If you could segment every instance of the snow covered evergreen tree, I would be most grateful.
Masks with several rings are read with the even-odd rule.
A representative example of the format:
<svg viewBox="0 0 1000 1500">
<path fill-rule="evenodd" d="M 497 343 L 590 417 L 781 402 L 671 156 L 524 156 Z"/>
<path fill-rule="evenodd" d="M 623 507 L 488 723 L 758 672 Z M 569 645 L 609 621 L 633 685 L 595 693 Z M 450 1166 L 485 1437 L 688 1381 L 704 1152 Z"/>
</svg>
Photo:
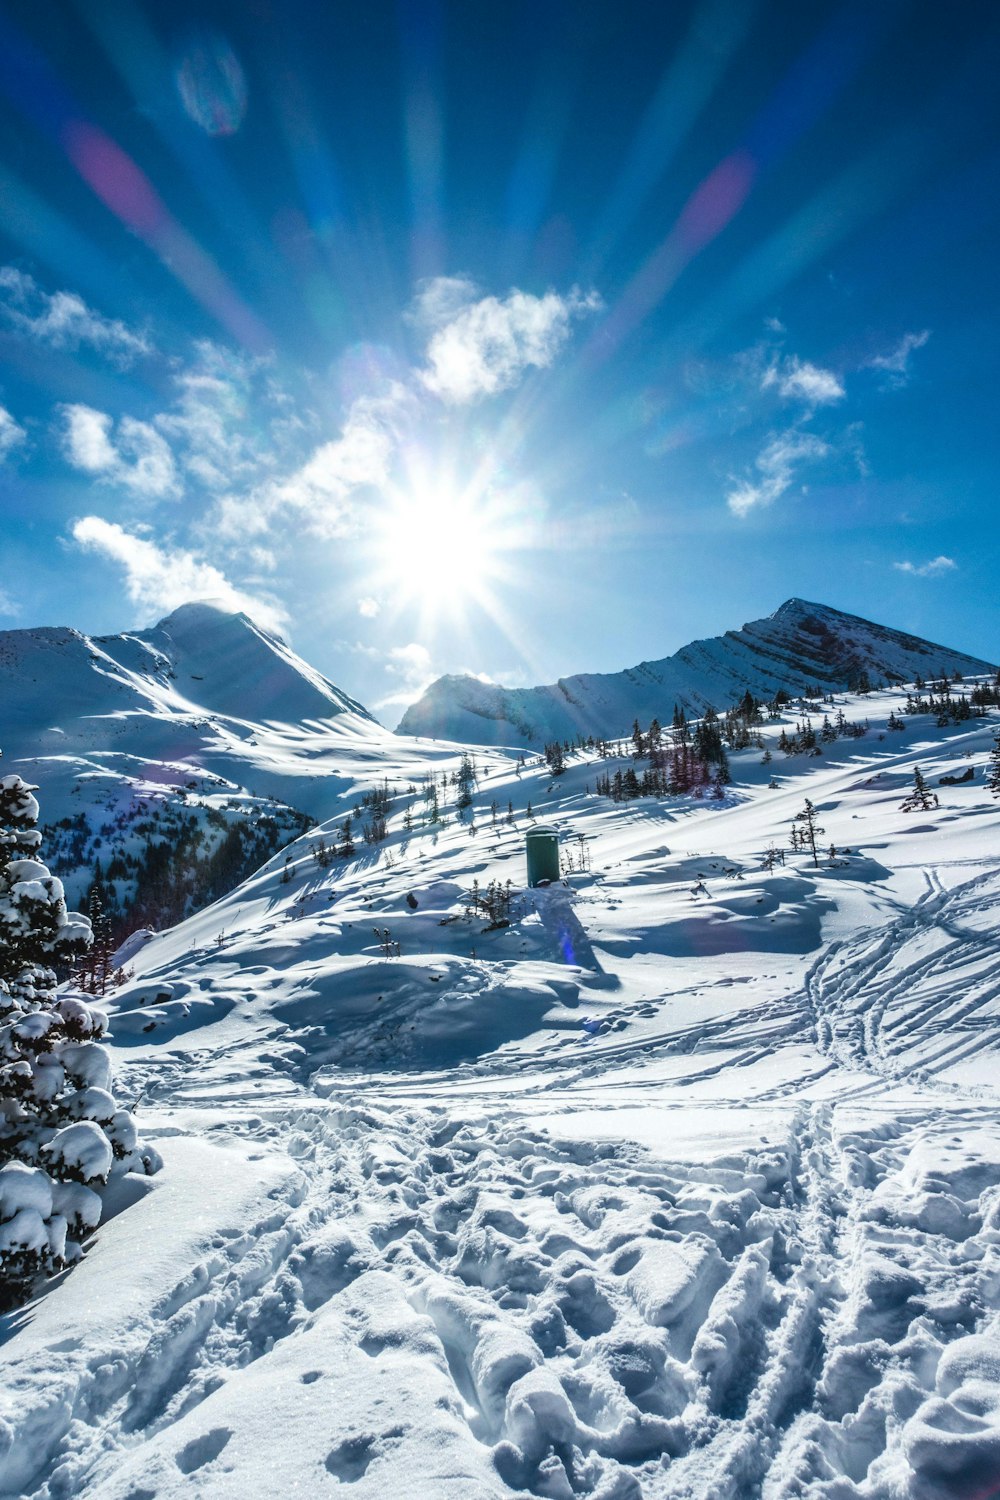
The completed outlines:
<svg viewBox="0 0 1000 1500">
<path fill-rule="evenodd" d="M 107 1017 L 80 1000 L 57 992 L 57 968 L 65 972 L 92 940 L 89 919 L 67 909 L 62 886 L 39 858 L 38 806 L 33 787 L 14 774 L 0 778 L 0 1309 L 21 1301 L 39 1276 L 58 1270 L 80 1257 L 79 1238 L 100 1221 L 100 1191 L 112 1173 L 156 1169 L 156 1153 L 141 1153 L 132 1115 L 118 1108 L 112 1096 L 110 1056 L 100 1043 Z"/>
<path fill-rule="evenodd" d="M 463 753 L 459 769 L 456 773 L 455 778 L 458 791 L 456 805 L 459 810 L 464 810 L 472 805 L 473 797 L 473 790 L 476 780 L 476 774 L 474 764 L 467 753 Z"/>
<path fill-rule="evenodd" d="M 994 746 L 990 753 L 986 774 L 986 787 L 996 796 L 1000 797 L 1000 728 L 995 733 Z"/>
<path fill-rule="evenodd" d="M 936 808 L 939 804 L 937 795 L 930 790 L 927 785 L 919 766 L 914 766 L 914 785 L 911 791 L 900 805 L 900 810 L 907 811 L 920 810 L 924 811 Z"/>
</svg>

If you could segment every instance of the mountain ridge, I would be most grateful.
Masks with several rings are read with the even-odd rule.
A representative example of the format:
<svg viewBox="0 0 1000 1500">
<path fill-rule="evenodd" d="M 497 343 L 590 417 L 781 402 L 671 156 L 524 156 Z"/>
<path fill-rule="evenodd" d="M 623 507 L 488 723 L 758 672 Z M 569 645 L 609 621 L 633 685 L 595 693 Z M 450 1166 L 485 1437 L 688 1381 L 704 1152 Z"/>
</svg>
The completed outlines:
<svg viewBox="0 0 1000 1500">
<path fill-rule="evenodd" d="M 0 766 L 41 786 L 47 858 L 73 901 L 84 902 L 100 868 L 104 907 L 121 923 L 141 917 L 147 925 L 162 925 L 246 873 L 315 818 L 327 814 L 395 738 L 362 707 L 245 614 L 202 603 L 188 603 L 147 629 L 93 637 L 71 627 L 45 626 L 0 632 Z M 181 851 L 174 864 L 164 866 L 166 848 Z"/>
<path fill-rule="evenodd" d="M 873 679 L 907 681 L 945 671 L 973 674 L 991 671 L 995 664 L 828 606 L 792 597 L 772 614 L 721 635 L 692 641 L 665 658 L 644 661 L 615 673 L 582 673 L 530 688 L 506 688 L 461 675 L 439 677 L 403 715 L 396 733 L 485 744 L 541 743 L 584 735 L 612 736 L 627 732 L 634 719 L 668 718 L 676 703 L 690 715 L 730 706 L 748 689 L 758 697 L 771 697 L 781 689 L 798 694 L 813 687 L 845 689 L 855 684 L 864 671 Z"/>
</svg>

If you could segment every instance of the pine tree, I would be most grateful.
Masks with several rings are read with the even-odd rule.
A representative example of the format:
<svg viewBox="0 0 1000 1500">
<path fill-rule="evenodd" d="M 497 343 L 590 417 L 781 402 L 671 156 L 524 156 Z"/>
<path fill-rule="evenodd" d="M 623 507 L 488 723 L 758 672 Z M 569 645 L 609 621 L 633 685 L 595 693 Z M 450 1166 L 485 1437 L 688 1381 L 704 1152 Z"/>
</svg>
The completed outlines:
<svg viewBox="0 0 1000 1500">
<path fill-rule="evenodd" d="M 1000 798 L 1000 728 L 995 733 L 994 745 L 991 751 L 986 772 L 986 787 L 994 795 Z"/>
<path fill-rule="evenodd" d="M 132 1115 L 117 1108 L 111 1093 L 111 1058 L 100 1042 L 107 1018 L 78 999 L 58 993 L 56 968 L 66 974 L 93 938 L 87 918 L 67 910 L 62 885 L 39 858 L 38 805 L 32 787 L 15 775 L 0 777 L 0 1308 L 10 1308 L 25 1297 L 40 1276 L 57 1271 L 80 1257 L 80 1237 L 100 1221 L 100 1190 L 112 1172 L 156 1169 L 156 1153 L 141 1154 Z"/>
<path fill-rule="evenodd" d="M 544 746 L 544 757 L 553 776 L 557 776 L 563 774 L 565 770 L 564 751 L 562 745 L 557 741 Z"/>
<path fill-rule="evenodd" d="M 812 854 L 814 866 L 819 866 L 817 838 L 826 831 L 817 824 L 815 810 L 809 798 L 805 798 L 803 809 L 793 818 L 792 843 L 793 850 L 808 850 Z"/>
<path fill-rule="evenodd" d="M 907 812 L 917 810 L 926 811 L 939 806 L 938 796 L 930 790 L 927 785 L 919 766 L 914 766 L 914 785 L 911 791 L 900 805 L 900 810 Z"/>
<path fill-rule="evenodd" d="M 96 996 L 103 996 L 114 982 L 113 954 L 115 949 L 110 922 L 104 908 L 102 885 L 99 862 L 95 868 L 95 879 L 89 895 L 87 915 L 93 936 L 90 946 L 79 960 L 75 969 L 74 977 L 81 991 Z"/>
<path fill-rule="evenodd" d="M 474 766 L 468 754 L 464 752 L 456 778 L 456 783 L 458 790 L 456 805 L 459 810 L 463 810 L 471 806 L 473 799 L 472 791 L 476 780 L 476 774 Z"/>
</svg>

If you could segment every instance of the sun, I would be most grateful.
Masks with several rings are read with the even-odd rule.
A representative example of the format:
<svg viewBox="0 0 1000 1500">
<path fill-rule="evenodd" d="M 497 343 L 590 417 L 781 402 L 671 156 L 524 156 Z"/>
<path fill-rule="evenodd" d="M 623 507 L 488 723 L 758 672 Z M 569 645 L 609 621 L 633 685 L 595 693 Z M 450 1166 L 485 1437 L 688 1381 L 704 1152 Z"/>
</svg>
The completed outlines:
<svg viewBox="0 0 1000 1500">
<path fill-rule="evenodd" d="M 425 616 L 462 615 L 473 602 L 488 607 L 494 590 L 506 573 L 505 557 L 510 541 L 501 507 L 487 496 L 427 480 L 395 493 L 382 516 L 375 541 L 376 563 L 383 590 L 399 608 L 414 603 Z"/>
</svg>

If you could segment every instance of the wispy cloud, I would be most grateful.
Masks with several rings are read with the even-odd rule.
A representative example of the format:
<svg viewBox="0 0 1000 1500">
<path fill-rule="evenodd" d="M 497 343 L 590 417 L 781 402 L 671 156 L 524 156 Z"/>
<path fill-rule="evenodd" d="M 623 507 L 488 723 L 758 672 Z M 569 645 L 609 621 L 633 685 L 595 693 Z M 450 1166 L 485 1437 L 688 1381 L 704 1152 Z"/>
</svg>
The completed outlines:
<svg viewBox="0 0 1000 1500">
<path fill-rule="evenodd" d="M 401 445 L 426 415 L 431 396 L 453 406 L 472 403 L 513 387 L 528 369 L 549 366 L 569 337 L 572 319 L 597 306 L 599 299 L 572 291 L 566 297 L 550 291 L 540 298 L 514 289 L 506 298 L 483 297 L 468 279 L 443 277 L 424 282 L 407 317 L 426 339 L 427 365 L 380 373 L 372 390 L 353 399 L 339 436 L 318 445 L 306 459 L 281 478 L 270 477 L 246 491 L 221 497 L 213 519 L 220 532 L 233 540 L 270 531 L 284 515 L 295 514 L 299 524 L 325 539 L 351 535 L 360 523 L 356 501 L 361 492 L 384 490 L 390 485 Z"/>
<path fill-rule="evenodd" d="M 771 364 L 764 372 L 761 382 L 763 388 L 775 388 L 784 399 L 799 401 L 810 407 L 835 403 L 845 398 L 845 390 L 841 381 L 834 372 L 793 356 L 787 356 L 781 361 Z"/>
<path fill-rule="evenodd" d="M 755 467 L 759 476 L 736 482 L 726 497 L 729 509 L 737 516 L 742 517 L 754 510 L 770 506 L 788 490 L 802 467 L 829 454 L 831 450 L 829 443 L 812 433 L 792 428 L 770 438 L 755 460 Z"/>
<path fill-rule="evenodd" d="M 412 640 L 406 646 L 394 646 L 385 659 L 385 671 L 398 683 L 390 692 L 379 698 L 376 708 L 393 708 L 401 703 L 410 703 L 432 684 L 435 674 L 430 663 L 430 651 L 417 640 Z"/>
<path fill-rule="evenodd" d="M 14 618 L 18 617 L 22 612 L 22 605 L 16 600 L 4 589 L 0 589 L 0 616 Z"/>
<path fill-rule="evenodd" d="M 906 333 L 894 348 L 869 360 L 866 367 L 881 371 L 886 375 L 888 385 L 893 388 L 900 388 L 906 385 L 910 377 L 910 358 L 914 351 L 924 346 L 931 336 L 930 330 Z"/>
<path fill-rule="evenodd" d="M 423 644 L 412 642 L 390 650 L 385 661 L 385 672 L 398 683 L 391 691 L 380 699 L 375 706 L 380 709 L 407 704 L 419 697 L 434 679 L 430 653 Z"/>
<path fill-rule="evenodd" d="M 153 499 L 177 496 L 181 491 L 171 448 L 161 434 L 149 423 L 128 416 L 121 418 L 116 433 L 111 415 L 82 404 L 68 404 L 60 409 L 64 421 L 63 442 L 64 455 L 72 466 L 106 482 L 123 487 L 144 498 Z"/>
<path fill-rule="evenodd" d="M 233 426 L 240 413 L 239 394 L 231 383 L 217 376 L 188 370 L 178 377 L 179 397 L 176 409 L 156 416 L 157 429 L 183 449 L 185 466 L 196 479 L 207 488 L 222 489 L 238 481 L 248 462 L 241 435 Z"/>
<path fill-rule="evenodd" d="M 329 539 L 351 534 L 357 519 L 349 500 L 359 491 L 387 486 L 402 426 L 413 397 L 402 383 L 392 383 L 381 396 L 359 398 L 352 404 L 340 436 L 317 447 L 303 464 L 282 479 L 267 480 L 243 496 L 225 496 L 216 510 L 218 529 L 229 538 L 267 532 L 280 514 L 292 512 L 309 531 Z"/>
<path fill-rule="evenodd" d="M 893 563 L 893 567 L 900 572 L 919 577 L 935 577 L 958 570 L 958 564 L 951 558 L 944 555 L 940 555 L 921 564 L 916 564 L 911 561 L 899 561 Z"/>
<path fill-rule="evenodd" d="M 107 318 L 90 307 L 77 293 L 68 291 L 45 292 L 30 275 L 10 265 L 0 267 L 0 317 L 21 335 L 56 348 L 76 349 L 88 345 L 120 366 L 127 366 L 137 358 L 152 353 L 152 348 L 145 336 L 136 332 L 119 320 Z"/>
<path fill-rule="evenodd" d="M 24 428 L 20 426 L 7 409 L 0 405 L 0 462 L 4 461 L 8 456 L 12 452 L 26 440 L 26 433 Z"/>
<path fill-rule="evenodd" d="M 219 493 L 242 483 L 251 483 L 288 456 L 288 448 L 300 440 L 303 424 L 288 393 L 276 382 L 270 359 L 238 353 L 205 339 L 196 343 L 193 359 L 174 374 L 175 399 L 169 408 L 152 418 L 152 424 L 171 442 L 178 465 L 199 485 Z"/>
<path fill-rule="evenodd" d="M 273 601 L 249 594 L 231 583 L 219 569 L 185 549 L 159 545 L 148 538 L 127 531 L 119 525 L 90 514 L 75 521 L 71 529 L 73 538 L 82 548 L 102 555 L 122 568 L 129 600 L 145 615 L 164 614 L 189 601 L 210 601 L 228 609 L 246 612 L 266 627 L 281 632 L 288 622 L 284 610 Z"/>
<path fill-rule="evenodd" d="M 572 320 L 601 306 L 595 293 L 585 295 L 575 289 L 565 297 L 551 290 L 540 297 L 515 289 L 503 298 L 479 295 L 477 286 L 462 278 L 439 278 L 425 284 L 418 294 L 413 319 L 431 330 L 426 350 L 428 365 L 419 373 L 424 386 L 446 403 L 455 405 L 474 402 L 514 386 L 529 368 L 545 368 L 551 364 L 569 337 Z"/>
</svg>

